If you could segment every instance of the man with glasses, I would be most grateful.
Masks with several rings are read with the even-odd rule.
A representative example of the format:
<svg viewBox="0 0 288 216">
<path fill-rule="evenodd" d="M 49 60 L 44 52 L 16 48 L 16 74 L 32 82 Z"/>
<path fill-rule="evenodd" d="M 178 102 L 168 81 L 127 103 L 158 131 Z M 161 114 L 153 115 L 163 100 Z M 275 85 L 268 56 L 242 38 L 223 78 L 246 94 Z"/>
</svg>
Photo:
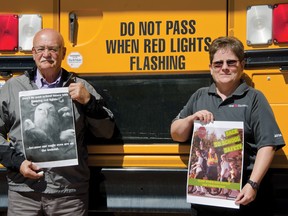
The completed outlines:
<svg viewBox="0 0 288 216">
<path fill-rule="evenodd" d="M 83 79 L 75 76 L 61 67 L 62 60 L 64 59 L 66 50 L 63 38 L 58 32 L 52 29 L 41 29 L 35 36 L 33 40 L 33 47 L 32 52 L 36 67 L 29 72 L 19 76 L 9 79 L 1 89 L 0 94 L 0 162 L 8 169 L 7 176 L 9 188 L 8 195 L 8 216 L 59 215 L 87 215 L 88 207 L 89 169 L 87 163 L 87 149 L 84 143 L 85 131 L 90 130 L 95 136 L 109 138 L 113 135 L 114 125 L 113 115 L 110 110 L 105 107 L 103 99 L 89 83 Z M 75 122 L 78 158 L 78 165 L 45 169 L 40 170 L 38 166 L 24 157 L 20 121 L 18 93 L 21 91 L 50 88 L 56 87 L 68 87 L 69 94 L 73 102 L 73 113 Z"/>
<path fill-rule="evenodd" d="M 281 148 L 285 145 L 283 137 L 277 124 L 271 108 L 264 95 L 260 91 L 248 86 L 243 79 L 244 61 L 244 47 L 241 41 L 234 37 L 219 37 L 213 41 L 209 48 L 210 62 L 209 68 L 214 82 L 210 87 L 201 88 L 193 94 L 187 103 L 174 120 L 171 125 L 171 135 L 174 141 L 185 142 L 191 138 L 193 129 L 193 124 L 195 120 L 199 120 L 205 124 L 214 121 L 243 121 L 244 125 L 244 169 L 242 183 L 243 187 L 236 199 L 235 203 L 240 205 L 240 210 L 196 205 L 191 205 L 197 209 L 199 216 L 214 215 L 251 215 L 256 212 L 259 215 L 272 215 L 271 208 L 270 198 L 268 193 L 270 186 L 267 182 L 268 176 L 267 172 L 274 156 L 275 151 Z M 259 186 L 261 181 L 261 188 Z M 258 191 L 258 196 L 256 197 Z"/>
</svg>

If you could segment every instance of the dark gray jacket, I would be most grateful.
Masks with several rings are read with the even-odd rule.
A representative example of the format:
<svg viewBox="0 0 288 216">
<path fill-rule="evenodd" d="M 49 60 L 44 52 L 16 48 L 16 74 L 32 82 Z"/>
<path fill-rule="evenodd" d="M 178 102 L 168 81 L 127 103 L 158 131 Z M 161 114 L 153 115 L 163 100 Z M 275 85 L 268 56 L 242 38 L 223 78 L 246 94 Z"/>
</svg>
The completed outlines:
<svg viewBox="0 0 288 216">
<path fill-rule="evenodd" d="M 16 77 L 10 78 L 0 90 L 0 163 L 6 167 L 8 171 L 7 177 L 10 190 L 17 191 L 34 191 L 46 193 L 75 193 L 73 194 L 87 193 L 89 182 L 89 169 L 87 163 L 88 154 L 87 149 L 84 143 L 84 134 L 87 129 L 91 131 L 95 136 L 109 138 L 113 135 L 114 128 L 113 113 L 104 106 L 103 99 L 88 82 L 62 69 L 61 86 L 68 86 L 73 76 L 74 82 L 83 82 L 85 86 L 92 95 L 91 99 L 85 106 L 73 101 L 73 108 L 74 112 L 79 165 L 75 166 L 53 168 L 45 169 L 45 176 L 40 180 L 33 180 L 25 178 L 19 171 L 21 163 L 25 160 L 22 143 L 18 93 L 21 91 L 39 89 L 34 82 L 34 77 L 36 73 L 36 68 L 31 71 Z"/>
</svg>

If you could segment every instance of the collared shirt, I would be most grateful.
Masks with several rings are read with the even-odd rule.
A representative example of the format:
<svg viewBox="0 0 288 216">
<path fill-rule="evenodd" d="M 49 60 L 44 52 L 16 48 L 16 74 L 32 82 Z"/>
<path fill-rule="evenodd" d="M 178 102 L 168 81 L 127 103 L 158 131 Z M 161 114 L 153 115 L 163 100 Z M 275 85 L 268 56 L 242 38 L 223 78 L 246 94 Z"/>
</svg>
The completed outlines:
<svg viewBox="0 0 288 216">
<path fill-rule="evenodd" d="M 38 69 L 37 70 L 36 75 L 34 79 L 35 83 L 38 87 L 40 89 L 46 88 L 50 88 L 61 87 L 61 86 L 60 80 L 61 82 L 62 69 L 61 72 L 59 74 L 59 75 L 55 81 L 51 83 L 47 82 L 45 78 L 42 75 Z"/>
<path fill-rule="evenodd" d="M 187 103 L 180 112 L 176 118 L 177 119 L 181 119 L 193 114 L 198 111 L 203 110 L 207 110 L 213 113 L 214 119 L 216 121 L 244 121 L 245 152 L 250 156 L 250 161 L 246 161 L 253 166 L 254 161 L 253 157 L 254 157 L 258 149 L 264 146 L 274 146 L 277 150 L 285 145 L 283 137 L 276 121 L 272 110 L 268 102 L 263 93 L 249 86 L 244 81 L 232 94 L 223 101 L 217 93 L 215 84 L 214 83 L 209 87 L 200 88 L 193 94 Z"/>
</svg>

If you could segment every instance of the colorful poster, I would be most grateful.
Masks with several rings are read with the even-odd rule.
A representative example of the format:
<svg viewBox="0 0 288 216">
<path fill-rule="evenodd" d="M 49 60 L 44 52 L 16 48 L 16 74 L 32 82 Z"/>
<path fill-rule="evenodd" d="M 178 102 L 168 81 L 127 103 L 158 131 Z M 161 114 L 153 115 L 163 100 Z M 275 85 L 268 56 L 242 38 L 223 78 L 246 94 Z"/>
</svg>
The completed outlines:
<svg viewBox="0 0 288 216">
<path fill-rule="evenodd" d="M 243 122 L 217 121 L 207 124 L 202 124 L 198 121 L 195 121 L 192 137 L 187 180 L 187 202 L 196 204 L 200 204 L 213 206 L 233 208 L 237 209 L 240 206 L 235 204 L 235 199 L 240 192 L 243 166 L 244 135 Z"/>
<path fill-rule="evenodd" d="M 72 101 L 68 92 L 68 88 L 52 88 L 48 89 L 43 89 L 27 91 L 23 91 L 19 93 L 19 102 L 22 138 L 23 142 L 24 153 L 27 159 L 38 165 L 38 166 L 43 168 L 48 167 L 55 167 L 77 165 L 78 163 L 78 159 L 74 119 Z"/>
</svg>

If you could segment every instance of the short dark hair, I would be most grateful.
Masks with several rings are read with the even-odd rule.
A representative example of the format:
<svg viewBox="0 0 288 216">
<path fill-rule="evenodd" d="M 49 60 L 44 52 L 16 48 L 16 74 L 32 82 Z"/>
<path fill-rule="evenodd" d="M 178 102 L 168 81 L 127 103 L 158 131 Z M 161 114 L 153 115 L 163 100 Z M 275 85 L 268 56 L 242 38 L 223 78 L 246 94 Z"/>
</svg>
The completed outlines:
<svg viewBox="0 0 288 216">
<path fill-rule="evenodd" d="M 209 52 L 210 64 L 213 62 L 214 56 L 216 52 L 220 49 L 230 48 L 235 55 L 237 56 L 240 61 L 243 61 L 245 56 L 244 50 L 244 46 L 242 42 L 238 39 L 236 37 L 230 36 L 222 36 L 224 37 L 219 37 L 213 40 L 210 46 L 209 47 Z"/>
</svg>

